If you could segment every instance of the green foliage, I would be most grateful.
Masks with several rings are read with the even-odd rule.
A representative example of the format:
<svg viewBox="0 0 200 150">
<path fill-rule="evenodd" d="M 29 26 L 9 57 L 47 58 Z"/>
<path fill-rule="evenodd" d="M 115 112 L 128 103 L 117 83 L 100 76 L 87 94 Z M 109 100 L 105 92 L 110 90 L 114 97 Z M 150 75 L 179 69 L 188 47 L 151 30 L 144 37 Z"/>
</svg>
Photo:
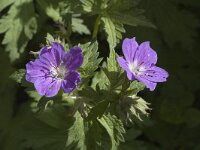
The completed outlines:
<svg viewBox="0 0 200 150">
<path fill-rule="evenodd" d="M 134 26 L 140 25 L 143 26 L 152 27 L 156 27 L 151 23 L 142 15 L 143 11 L 139 9 L 135 8 L 135 7 L 137 3 L 131 0 L 111 0 L 113 1 L 101 0 L 103 1 L 98 0 L 96 1 L 92 0 L 86 1 L 88 0 L 80 0 L 83 4 L 83 9 L 88 13 L 93 15 L 98 14 L 101 20 L 104 24 L 104 29 L 107 35 L 107 40 L 111 49 L 115 48 L 122 38 L 122 33 L 125 33 L 125 30 L 123 26 L 124 24 Z M 99 24 L 98 21 L 97 24 Z"/>
<path fill-rule="evenodd" d="M 149 22 L 143 14 L 144 10 L 140 9 L 139 10 L 137 6 L 139 2 L 140 1 L 124 0 L 113 0 L 109 5 L 107 9 L 107 15 L 111 18 L 119 21 L 120 23 L 132 26 L 143 26 L 156 28 L 155 27 L 151 22 Z"/>
<path fill-rule="evenodd" d="M 0 3 L 0 11 L 1 11 L 10 5 L 15 1 L 13 0 L 2 0 Z"/>
<path fill-rule="evenodd" d="M 34 12 L 33 4 L 32 0 L 24 0 L 20 1 L 15 1 L 15 2 L 10 8 L 7 15 L 3 16 L 0 20 L 0 33 L 5 33 L 4 38 L 2 42 L 3 45 L 6 45 L 5 50 L 10 53 L 10 57 L 11 61 L 13 61 L 20 57 L 19 56 L 24 50 L 28 42 L 33 36 L 36 33 L 37 29 L 37 24 L 36 15 Z"/>
<path fill-rule="evenodd" d="M 22 81 L 24 77 L 25 73 L 25 69 L 20 69 L 16 71 L 10 76 L 10 77 L 18 83 L 22 83 Z"/>
<path fill-rule="evenodd" d="M 132 114 L 133 115 L 139 119 L 142 120 L 140 117 L 140 114 L 144 115 L 148 115 L 147 111 L 151 108 L 148 107 L 149 103 L 148 104 L 145 100 L 141 99 L 143 98 L 135 97 L 135 99 L 132 105 L 131 106 L 130 110 Z"/>
<path fill-rule="evenodd" d="M 0 56 L 0 68 L 3 70 L 1 74 L 0 83 L 0 92 L 1 96 L 0 103 L 1 101 L 0 110 L 0 149 L 2 149 L 4 148 L 6 139 L 10 131 L 9 130 L 10 125 L 11 127 L 13 112 L 14 112 L 13 108 L 15 103 L 15 98 L 17 90 L 14 82 L 9 77 L 9 76 L 14 70 L 9 61 L 9 59 L 5 52 L 2 52 Z M 2 50 L 1 47 L 0 50 Z M 6 63 L 7 65 L 4 64 Z"/>
<path fill-rule="evenodd" d="M 100 126 L 100 125 L 96 120 L 92 122 L 92 124 L 88 126 L 88 129 L 86 137 L 86 141 L 87 149 L 90 150 L 96 150 L 103 149 L 101 150 L 105 149 L 103 148 L 107 146 L 104 145 L 108 145 L 102 140 L 106 137 L 102 135 L 103 132 L 101 127 Z"/>
<path fill-rule="evenodd" d="M 90 30 L 88 29 L 86 25 L 83 24 L 83 19 L 77 17 L 80 17 L 79 13 L 78 15 L 72 15 L 72 28 L 73 32 L 76 32 L 80 34 L 90 34 Z"/>
<path fill-rule="evenodd" d="M 134 122 L 138 119 L 141 121 L 144 119 L 141 119 L 145 116 L 148 116 L 148 112 L 150 109 L 148 105 L 150 104 L 146 102 L 146 101 L 139 97 L 133 96 L 129 97 L 125 97 L 121 99 L 118 111 L 120 116 L 126 124 L 130 124 Z"/>
<path fill-rule="evenodd" d="M 63 0 L 58 0 L 57 2 L 50 0 L 45 0 L 47 1 L 41 0 L 37 0 L 37 2 L 41 8 L 43 8 L 44 11 L 46 15 L 52 19 L 57 22 L 58 21 L 62 21 L 62 16 L 60 12 L 61 12 L 61 8 L 58 6 L 62 4 Z"/>
<path fill-rule="evenodd" d="M 66 143 L 67 147 L 69 144 L 69 146 L 73 144 L 76 144 L 77 149 L 81 149 L 84 150 L 85 148 L 85 140 L 84 123 L 83 118 L 79 115 L 81 114 L 77 113 L 75 115 L 75 119 L 76 119 L 73 125 L 68 131 L 68 135 L 69 135 Z M 81 131 L 83 132 L 80 132 Z"/>
<path fill-rule="evenodd" d="M 120 142 L 123 141 L 124 141 L 123 135 L 125 132 L 125 130 L 123 126 L 123 123 L 115 116 L 108 114 L 109 115 L 104 115 L 103 117 L 98 120 L 105 129 L 109 135 L 111 140 L 112 145 L 111 150 L 117 150 L 117 148 Z"/>
<path fill-rule="evenodd" d="M 199 150 L 200 127 L 199 94 L 200 77 L 199 44 L 199 1 L 194 0 L 97 0 L 27 0 L 0 0 L 0 17 L 1 48 L 0 65 L 1 70 L 0 87 L 1 102 L 0 109 L 0 150 L 25 150 L 29 149 L 36 150 L 111 150 L 130 150 L 134 149 L 141 150 L 165 150 L 190 149 Z M 50 98 L 43 97 L 37 93 L 33 84 L 25 81 L 25 70 L 20 68 L 24 68 L 29 59 L 36 58 L 23 51 L 38 51 L 41 47 L 41 43 L 45 44 L 45 34 L 47 46 L 53 41 L 62 42 L 67 52 L 73 46 L 79 45 L 82 49 L 84 56 L 84 62 L 79 70 L 82 82 L 75 91 L 69 94 L 63 94 L 61 90 L 56 97 Z M 158 65 L 166 69 L 170 75 L 169 79 L 163 86 L 159 84 L 154 92 L 143 91 L 145 86 L 137 80 L 129 81 L 125 71 L 120 68 L 116 60 L 118 56 L 117 52 L 121 53 L 121 46 L 118 45 L 124 37 L 134 37 L 139 41 L 151 41 L 151 47 L 158 52 Z M 5 52 L 9 52 L 10 60 Z M 23 85 L 15 84 L 14 81 Z M 107 40 L 109 45 L 105 41 Z"/>
<path fill-rule="evenodd" d="M 120 86 L 124 80 L 123 81 L 124 77 L 122 73 L 121 75 L 121 71 L 117 63 L 117 55 L 114 50 L 115 49 L 111 49 L 110 52 L 109 57 L 107 59 L 107 63 L 106 67 L 103 68 L 103 72 L 104 72 L 108 80 L 109 81 L 104 80 L 106 81 L 104 82 L 109 82 L 108 87 L 109 89 L 113 89 L 114 90 Z"/>
<path fill-rule="evenodd" d="M 82 48 L 84 57 L 84 61 L 79 71 L 80 71 L 83 78 L 93 77 L 92 76 L 94 75 L 95 71 L 98 67 L 100 63 L 102 60 L 102 58 L 98 58 L 99 52 L 97 52 L 98 48 L 98 45 L 97 40 L 96 42 L 90 43 L 90 42 L 85 44 L 81 44 L 80 47 Z"/>
<path fill-rule="evenodd" d="M 153 1 L 149 0 L 146 0 L 142 2 L 142 6 L 146 9 L 146 13 L 149 18 L 153 21 L 154 20 L 156 25 L 158 29 L 162 34 L 165 41 L 171 47 L 178 43 L 180 43 L 185 47 L 191 48 L 190 46 L 194 44 L 194 37 L 197 37 L 197 33 L 195 30 L 199 25 L 199 20 L 191 13 L 187 11 L 181 10 L 175 5 L 174 6 L 173 1 L 161 0 L 157 0 Z"/>
<path fill-rule="evenodd" d="M 103 1 L 99 0 L 80 0 L 82 4 L 83 9 L 85 12 L 94 14 L 99 13 L 101 12 L 101 8 L 104 7 L 106 1 L 102 0 Z"/>
<path fill-rule="evenodd" d="M 24 125 L 23 131 L 23 135 L 24 143 L 23 145 L 26 147 L 32 147 L 35 149 L 49 149 L 53 150 L 57 148 L 64 150 L 66 149 L 68 145 L 66 145 L 68 130 L 70 128 L 72 121 L 73 123 L 73 118 L 69 116 L 66 115 L 66 112 L 64 108 L 60 107 L 56 106 L 58 107 L 50 108 L 46 109 L 46 111 L 39 114 L 36 119 L 33 115 Z M 31 128 L 31 130 L 28 129 Z M 77 134 L 75 133 L 74 133 L 72 134 Z"/>
<path fill-rule="evenodd" d="M 42 95 L 41 97 L 35 90 L 33 86 L 34 85 L 32 85 L 25 80 L 25 73 L 26 73 L 25 69 L 20 69 L 14 72 L 14 73 L 10 75 L 10 78 L 18 83 L 21 83 L 22 86 L 26 87 L 25 91 L 26 91 L 28 95 L 36 101 L 37 104 L 40 99 L 41 99 Z M 34 103 L 33 101 L 33 105 L 34 107 Z"/>
<path fill-rule="evenodd" d="M 71 30 L 80 34 L 90 34 L 90 30 L 88 29 L 86 25 L 83 24 L 83 19 L 80 18 L 81 14 L 74 14 L 73 11 L 75 10 L 72 10 L 73 5 L 72 3 L 74 2 L 66 2 L 62 0 L 60 0 L 57 2 L 50 0 L 48 1 L 38 1 L 38 3 L 40 6 L 45 8 L 45 12 L 47 16 L 51 18 L 54 22 L 59 23 L 62 27 L 63 23 L 67 25 L 68 31 L 66 31 L 64 32 L 69 32 L 69 30 Z M 71 26 L 71 29 L 69 29 L 69 26 Z M 70 34 L 68 33 L 63 33 L 66 34 Z M 76 11 L 74 12 L 78 12 L 80 11 Z M 64 28 L 63 30 L 65 30 Z"/>
<path fill-rule="evenodd" d="M 104 22 L 104 26 L 105 32 L 106 32 L 108 37 L 107 38 L 108 42 L 110 46 L 110 49 L 112 49 L 116 47 L 116 44 L 120 42 L 120 39 L 122 39 L 122 34 L 120 34 L 125 32 L 125 29 L 123 27 L 123 23 L 122 25 L 119 21 L 115 21 L 109 18 L 102 17 L 102 21 Z"/>
<path fill-rule="evenodd" d="M 67 96 L 62 96 L 62 101 L 59 93 L 55 98 L 47 98 L 39 96 L 32 86 L 24 80 L 25 70 L 21 69 L 11 75 L 12 79 L 26 87 L 26 91 L 34 100 L 31 105 L 33 112 L 39 112 L 38 121 L 34 119 L 24 125 L 34 129 L 32 133 L 25 131 L 24 135 L 25 143 L 25 147 L 32 147 L 36 149 L 51 148 L 47 145 L 50 145 L 52 150 L 53 150 L 52 144 L 54 143 L 59 144 L 54 147 L 60 147 L 60 149 L 93 149 L 92 145 L 94 145 L 95 149 L 103 149 L 109 146 L 112 150 L 116 150 L 120 143 L 120 142 L 124 141 L 123 135 L 125 132 L 124 126 L 122 120 L 112 113 L 116 113 L 118 105 L 124 105 L 119 103 L 121 93 L 117 91 L 123 88 L 121 87 L 125 75 L 121 71 L 116 61 L 117 55 L 114 50 L 110 50 L 110 55 L 107 60 L 107 64 L 102 69 L 105 73 L 101 75 L 107 77 L 107 80 L 104 79 L 104 83 L 107 84 L 106 89 L 98 83 L 94 89 L 87 86 L 88 83 L 83 82 L 84 88 L 78 90 L 78 97 L 74 103 L 70 104 L 70 97 L 76 96 L 76 94 L 71 94 Z M 79 45 L 83 49 L 84 62 L 79 71 L 80 71 L 83 80 L 93 76 L 101 61 L 98 57 L 98 43 L 96 42 Z M 139 114 L 141 113 L 145 114 L 146 110 L 145 103 L 142 101 L 136 100 L 132 105 L 134 108 L 123 110 L 125 114 L 134 109 L 138 109 L 131 113 L 139 118 Z M 128 86 L 124 91 L 130 90 L 137 91 L 138 86 L 136 83 L 135 86 Z M 47 34 L 47 43 L 56 40 L 49 34 Z M 67 113 L 60 105 L 67 106 L 68 114 L 72 115 L 67 117 L 62 115 Z M 41 141 L 37 139 L 42 134 L 46 135 L 49 138 L 41 137 Z M 36 129 L 35 129 L 31 126 L 33 121 L 34 122 L 38 122 L 38 127 L 36 123 L 35 123 Z M 102 139 L 103 135 L 107 135 L 107 142 Z M 68 122 L 70 126 L 63 126 L 63 122 Z M 55 140 L 54 136 L 59 138 Z M 41 127 L 41 131 L 37 129 Z M 38 134 L 33 134 L 37 131 Z M 63 133 L 66 129 L 66 134 Z M 93 62 L 95 63 L 88 63 Z"/>
</svg>

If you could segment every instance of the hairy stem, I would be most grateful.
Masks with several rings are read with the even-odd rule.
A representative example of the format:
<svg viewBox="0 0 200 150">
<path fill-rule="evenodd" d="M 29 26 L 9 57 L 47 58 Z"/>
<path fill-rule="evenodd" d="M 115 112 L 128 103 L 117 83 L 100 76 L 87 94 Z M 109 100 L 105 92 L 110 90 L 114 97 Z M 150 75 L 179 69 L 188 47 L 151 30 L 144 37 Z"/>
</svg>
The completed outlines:
<svg viewBox="0 0 200 150">
<path fill-rule="evenodd" d="M 95 23 L 92 36 L 92 39 L 96 38 L 98 33 L 100 23 L 101 17 L 101 15 L 99 15 L 96 20 Z"/>
</svg>

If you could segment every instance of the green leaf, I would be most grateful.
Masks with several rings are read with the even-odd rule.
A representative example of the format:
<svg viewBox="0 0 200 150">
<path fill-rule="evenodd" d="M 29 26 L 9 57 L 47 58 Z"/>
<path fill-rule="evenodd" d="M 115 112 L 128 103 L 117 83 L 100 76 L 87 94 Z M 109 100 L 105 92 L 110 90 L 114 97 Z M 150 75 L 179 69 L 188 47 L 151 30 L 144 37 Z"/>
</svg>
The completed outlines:
<svg viewBox="0 0 200 150">
<path fill-rule="evenodd" d="M 145 85 L 142 83 L 136 80 L 132 82 L 131 83 L 129 88 L 127 89 L 131 91 L 133 90 L 136 90 L 136 94 L 137 93 L 145 88 Z"/>
<path fill-rule="evenodd" d="M 124 135 L 125 131 L 123 124 L 116 116 L 109 114 L 107 115 L 103 115 L 102 118 L 98 119 L 98 120 L 105 129 L 107 132 L 110 138 L 112 145 L 111 150 L 117 150 L 118 147 L 121 141 L 122 143 L 124 140 L 123 133 Z"/>
<path fill-rule="evenodd" d="M 48 102 L 49 101 L 45 100 L 40 101 L 40 100 L 42 97 L 36 90 L 33 83 L 28 82 L 24 79 L 26 78 L 23 78 L 21 85 L 26 88 L 25 91 L 29 96 L 29 97 L 33 99 L 33 100 L 31 104 L 32 111 L 37 112 L 35 111 L 42 110 L 44 109 L 42 108 L 46 108 L 47 104 L 46 106 L 46 102 L 45 104 L 44 101 Z"/>
<path fill-rule="evenodd" d="M 46 42 L 49 46 L 50 44 L 50 43 L 55 41 L 54 37 L 49 33 L 48 32 L 46 38 Z"/>
<path fill-rule="evenodd" d="M 150 109 L 148 105 L 150 104 L 146 102 L 146 101 L 139 97 L 135 95 L 131 95 L 133 96 L 126 96 L 121 98 L 119 103 L 118 110 L 119 111 L 117 111 L 121 119 L 127 124 L 131 124 L 139 119 L 141 122 L 143 116 L 147 116 Z"/>
<path fill-rule="evenodd" d="M 131 113 L 137 117 L 137 118 L 141 120 L 140 115 L 148 115 L 147 109 L 148 110 L 150 110 L 149 106 L 148 108 L 149 103 L 148 103 L 143 99 L 139 97 L 133 97 L 133 101 L 134 100 L 132 105 L 130 109 Z"/>
<path fill-rule="evenodd" d="M 106 86 L 110 89 L 108 90 L 115 90 L 119 87 L 120 87 L 124 80 L 124 76 L 121 72 L 121 70 L 117 62 L 117 56 L 119 56 L 115 53 L 114 49 L 110 49 L 110 53 L 108 58 L 107 59 L 107 65 L 104 65 L 106 66 L 102 68 L 102 69 L 108 80 L 105 80 L 104 83 L 108 85 Z"/>
<path fill-rule="evenodd" d="M 36 113 L 36 115 L 34 117 L 44 123 L 48 125 L 57 129 L 65 129 L 65 128 L 70 126 L 70 124 L 71 123 L 67 121 L 73 121 L 73 120 L 74 119 L 69 117 L 71 116 L 65 116 L 67 115 L 63 114 L 67 112 L 64 107 L 63 107 L 59 105 L 55 105 L 53 106 L 48 108 L 44 111 L 40 113 Z M 69 126 L 65 126 L 68 124 Z M 69 119 L 73 119 L 71 120 Z"/>
<path fill-rule="evenodd" d="M 104 114 L 106 110 L 109 106 L 110 102 L 107 100 L 103 100 L 99 102 L 93 107 L 92 108 L 90 111 L 90 114 L 89 112 L 87 119 L 88 117 L 88 120 L 99 118 L 101 118 L 103 114 Z"/>
<path fill-rule="evenodd" d="M 0 12 L 4 9 L 16 1 L 14 0 L 1 0 L 0 3 Z"/>
<path fill-rule="evenodd" d="M 15 1 L 15 2 L 11 7 L 7 15 L 2 17 L 2 19 L 0 19 L 0 33 L 5 33 L 4 38 L 2 42 L 3 45 L 6 45 L 5 50 L 10 53 L 10 57 L 11 61 L 13 61 L 17 59 L 24 50 L 28 42 L 36 32 L 37 30 L 37 24 L 36 15 L 34 12 L 34 8 L 32 0 L 22 0 L 20 1 Z"/>
<path fill-rule="evenodd" d="M 104 25 L 104 29 L 107 34 L 107 40 L 109 44 L 110 50 L 115 48 L 118 43 L 119 43 L 122 38 L 122 34 L 120 34 L 125 32 L 125 29 L 123 28 L 123 24 L 116 20 L 106 17 L 102 17 L 101 20 L 103 21 Z"/>
<path fill-rule="evenodd" d="M 146 86 L 142 83 L 136 80 L 135 80 L 131 82 L 126 78 L 128 77 L 126 77 L 123 84 L 122 85 L 122 89 L 121 94 L 126 96 L 130 96 L 135 95 L 140 91 L 142 91 L 145 87 Z"/>
<path fill-rule="evenodd" d="M 124 24 L 132 26 L 140 26 L 149 27 L 156 28 L 155 25 L 154 25 L 143 16 L 137 15 L 139 16 L 128 15 L 130 14 L 125 14 L 118 12 L 112 12 L 112 14 L 109 14 L 109 17 L 113 19 L 117 20 Z"/>
<path fill-rule="evenodd" d="M 38 109 L 38 105 L 39 101 L 42 97 L 42 96 L 38 94 L 38 93 L 35 89 L 32 83 L 28 83 L 25 79 L 25 75 L 26 71 L 25 69 L 20 69 L 16 71 L 9 77 L 18 83 L 21 83 L 22 86 L 26 87 L 25 92 L 26 90 L 26 92 L 30 97 L 34 99 L 34 100 L 31 105 L 32 109 L 32 110 L 37 111 Z M 45 105 L 46 107 L 46 104 Z"/>
<path fill-rule="evenodd" d="M 14 80 L 18 83 L 22 83 L 22 79 L 23 80 L 25 76 L 25 71 L 26 73 L 25 69 L 20 69 L 16 71 L 9 77 Z"/>
<path fill-rule="evenodd" d="M 83 120 L 79 113 L 78 112 L 73 116 L 69 115 L 68 109 L 65 108 L 61 106 L 55 105 L 54 106 L 39 114 L 36 117 L 30 116 L 30 118 L 26 120 L 25 124 L 24 124 L 21 132 L 22 134 L 23 132 L 22 137 L 24 141 L 23 145 L 26 147 L 31 147 L 34 149 L 44 149 L 57 150 L 55 149 L 63 150 L 74 149 L 72 148 L 80 149 L 78 148 L 83 149 L 84 145 L 84 131 Z"/>
<path fill-rule="evenodd" d="M 73 32 L 76 32 L 80 34 L 88 34 L 86 35 L 91 34 L 89 29 L 88 29 L 86 25 L 83 24 L 83 19 L 77 17 L 80 17 L 80 14 L 76 14 L 78 15 L 72 15 L 72 28 Z"/>
<path fill-rule="evenodd" d="M 143 14 L 144 14 L 144 10 L 140 9 L 138 9 L 138 3 L 137 1 L 129 0 L 112 0 L 114 1 L 110 2 L 110 6 L 107 9 L 106 17 L 107 16 L 108 16 L 113 19 L 117 20 L 121 23 L 132 26 L 140 26 L 155 27 L 151 22 L 149 22 Z"/>
<path fill-rule="evenodd" d="M 49 33 L 47 33 L 46 38 L 46 45 L 49 46 L 50 46 L 52 42 L 57 42 L 62 44 L 64 48 L 65 52 L 66 51 L 69 49 L 69 45 L 66 43 L 62 43 L 59 36 L 55 36 L 55 37 Z"/>
<path fill-rule="evenodd" d="M 191 48 L 191 45 L 194 45 L 194 37 L 198 37 L 198 33 L 196 31 L 199 26 L 199 21 L 195 15 L 187 11 L 179 9 L 179 5 L 175 6 L 174 1 L 162 0 L 153 0 L 155 1 L 150 0 L 146 0 L 141 2 L 142 7 L 146 9 L 146 14 L 150 20 L 154 21 L 154 22 L 157 27 L 158 31 L 161 32 L 164 37 L 165 42 L 171 47 L 180 43 L 185 47 Z"/>
<path fill-rule="evenodd" d="M 75 119 L 76 119 L 72 127 L 70 129 L 69 127 L 68 134 L 68 138 L 66 144 L 67 147 L 73 144 L 76 144 L 76 149 L 85 150 L 85 132 L 84 123 L 83 119 L 78 112 L 75 115 Z"/>
<path fill-rule="evenodd" d="M 88 128 L 89 128 L 87 132 L 86 139 L 87 150 L 98 150 L 102 149 L 99 147 L 103 146 L 103 144 L 105 145 L 102 140 L 102 138 L 105 138 L 103 137 L 102 136 L 102 130 L 100 126 L 99 121 L 98 123 L 95 119 Z"/>
<path fill-rule="evenodd" d="M 100 0 L 80 0 L 82 4 L 83 10 L 88 13 L 95 14 L 102 12 L 101 11 L 102 6 L 103 8 L 102 2 L 104 1 Z"/>
<path fill-rule="evenodd" d="M 0 67 L 2 71 L 1 73 L 0 84 L 0 96 L 1 94 L 0 103 L 1 103 L 0 108 L 0 149 L 11 150 L 9 149 L 4 148 L 7 147 L 7 142 L 8 144 L 12 143 L 10 140 L 8 143 L 8 132 L 10 132 L 9 129 L 12 124 L 13 115 L 15 112 L 14 113 L 14 109 L 16 102 L 16 98 L 17 90 L 15 82 L 10 78 L 9 79 L 10 74 L 14 71 L 14 69 L 10 62 L 8 57 L 4 51 L 1 51 L 0 58 L 1 64 L 0 62 Z M 19 150 L 16 145 L 16 150 Z M 0 47 L 0 50 L 2 50 L 2 47 Z M 12 150 L 14 150 L 13 148 Z"/>
<path fill-rule="evenodd" d="M 91 43 L 89 42 L 85 44 L 81 44 L 80 47 L 81 47 L 83 51 L 84 61 L 79 70 L 81 74 L 81 76 L 85 78 L 92 77 L 94 75 L 95 71 L 98 67 L 100 63 L 103 60 L 100 58 L 98 58 L 99 54 L 98 49 L 98 44 L 97 42 Z"/>
<path fill-rule="evenodd" d="M 113 72 L 111 71 L 116 72 L 120 71 L 119 64 L 118 66 L 117 59 L 118 55 L 116 53 L 114 49 L 110 49 L 110 53 L 108 58 L 107 59 L 107 67 L 108 71 Z"/>
<path fill-rule="evenodd" d="M 94 2 L 94 0 L 80 0 L 83 5 L 83 9 L 87 12 L 91 12 L 92 11 L 92 7 Z"/>
<path fill-rule="evenodd" d="M 97 88 L 102 89 L 107 89 L 107 85 L 109 81 L 108 80 L 107 76 L 105 74 L 102 69 L 98 72 L 96 72 L 96 73 L 92 79 L 92 85 L 91 85 L 93 89 L 99 89 Z"/>
<path fill-rule="evenodd" d="M 52 0 L 44 0 L 46 1 L 42 0 L 37 0 L 37 2 L 42 9 L 43 11 L 44 9 L 44 11 L 48 17 L 50 17 L 53 21 L 57 22 L 61 22 L 63 18 L 62 19 L 61 11 L 61 7 L 59 7 L 59 4 L 63 2 L 63 0 L 54 1 Z"/>
</svg>

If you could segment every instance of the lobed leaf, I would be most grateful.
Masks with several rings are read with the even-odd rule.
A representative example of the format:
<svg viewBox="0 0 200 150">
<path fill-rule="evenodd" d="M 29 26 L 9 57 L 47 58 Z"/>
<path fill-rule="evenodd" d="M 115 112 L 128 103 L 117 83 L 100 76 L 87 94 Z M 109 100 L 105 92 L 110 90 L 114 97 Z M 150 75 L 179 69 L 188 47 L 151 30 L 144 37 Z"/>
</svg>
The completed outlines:
<svg viewBox="0 0 200 150">
<path fill-rule="evenodd" d="M 13 3 L 14 3 L 15 0 L 1 0 L 0 3 L 0 12 L 7 7 Z"/>
<path fill-rule="evenodd" d="M 36 33 L 37 29 L 37 22 L 36 15 L 34 11 L 33 1 L 31 0 L 22 0 L 20 1 L 15 1 L 13 5 L 10 8 L 7 15 L 3 16 L 0 20 L 0 34 L 4 34 L 4 38 L 2 42 L 3 45 L 5 45 L 5 51 L 9 52 L 10 60 L 13 61 L 20 57 L 20 53 L 24 52 L 26 46 L 28 42 L 33 36 Z"/>
<path fill-rule="evenodd" d="M 78 15 L 72 15 L 72 28 L 73 32 L 76 32 L 80 34 L 88 34 L 86 35 L 91 34 L 89 29 L 88 29 L 86 25 L 83 24 L 83 19 L 77 17 L 80 17 L 79 13 Z"/>
<path fill-rule="evenodd" d="M 123 124 L 116 116 L 109 114 L 105 115 L 103 115 L 102 118 L 98 119 L 98 120 L 105 129 L 107 132 L 110 138 L 112 145 L 111 150 L 117 150 L 118 147 L 121 141 L 122 143 L 124 140 L 123 133 L 124 135 L 125 131 Z"/>
<path fill-rule="evenodd" d="M 102 17 L 101 20 L 103 21 L 104 25 L 104 29 L 107 34 L 107 42 L 108 40 L 110 50 L 114 49 L 118 43 L 119 43 L 122 38 L 122 34 L 120 34 L 125 32 L 125 29 L 123 28 L 123 24 L 118 21 L 115 20 L 107 17 Z"/>
<path fill-rule="evenodd" d="M 25 76 L 25 71 L 26 73 L 25 69 L 20 69 L 16 71 L 9 77 L 14 80 L 18 83 L 22 83 L 22 79 L 23 80 Z"/>
<path fill-rule="evenodd" d="M 98 67 L 100 63 L 102 60 L 102 58 L 98 58 L 99 54 L 98 49 L 98 44 L 99 43 L 95 42 L 92 43 L 89 42 L 85 44 L 81 44 L 80 47 L 82 48 L 84 57 L 84 61 L 79 70 L 82 76 L 82 77 L 86 78 L 91 77 L 94 75 L 95 71 Z"/>
</svg>

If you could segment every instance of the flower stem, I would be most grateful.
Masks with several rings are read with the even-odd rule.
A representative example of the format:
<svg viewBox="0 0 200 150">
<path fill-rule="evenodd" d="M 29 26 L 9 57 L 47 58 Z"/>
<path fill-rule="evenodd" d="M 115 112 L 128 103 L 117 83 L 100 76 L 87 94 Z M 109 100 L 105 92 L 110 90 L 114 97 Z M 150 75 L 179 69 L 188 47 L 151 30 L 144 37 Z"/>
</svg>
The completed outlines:
<svg viewBox="0 0 200 150">
<path fill-rule="evenodd" d="M 66 39 L 69 46 L 71 49 L 72 46 L 70 38 L 72 32 L 72 28 L 71 21 L 68 25 L 67 30 L 67 34 Z"/>
<path fill-rule="evenodd" d="M 72 28 L 71 23 L 70 21 L 67 25 L 67 27 L 64 22 L 60 22 L 59 25 L 60 31 L 60 35 L 62 39 L 62 42 L 66 40 L 70 48 L 72 47 L 72 45 L 70 39 L 71 34 L 72 32 Z"/>
<path fill-rule="evenodd" d="M 95 23 L 92 36 L 92 39 L 96 38 L 98 33 L 100 23 L 101 17 L 101 15 L 99 15 L 96 20 Z"/>
</svg>

